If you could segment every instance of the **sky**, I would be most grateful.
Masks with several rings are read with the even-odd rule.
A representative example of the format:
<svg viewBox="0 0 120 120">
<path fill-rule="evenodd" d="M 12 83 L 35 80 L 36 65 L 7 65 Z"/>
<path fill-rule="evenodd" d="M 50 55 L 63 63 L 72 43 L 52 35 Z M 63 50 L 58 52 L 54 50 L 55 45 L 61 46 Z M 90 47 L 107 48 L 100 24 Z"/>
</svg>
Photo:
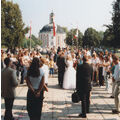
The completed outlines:
<svg viewBox="0 0 120 120">
<path fill-rule="evenodd" d="M 68 29 L 68 30 L 72 28 L 78 28 L 84 35 L 85 30 L 89 27 L 92 27 L 99 31 L 105 31 L 106 28 L 102 25 L 106 24 L 110 24 L 111 22 L 112 13 L 113 9 L 112 8 L 112 4 L 114 0 L 10 0 L 8 1 L 13 1 L 13 3 L 17 3 L 19 6 L 22 13 L 23 21 L 25 24 L 25 26 L 30 26 L 30 20 L 31 22 L 32 30 L 32 34 L 33 34 L 37 37 L 40 30 L 45 25 L 49 23 L 49 16 L 52 11 L 54 12 L 55 16 L 55 24 L 69 28 Z"/>
</svg>

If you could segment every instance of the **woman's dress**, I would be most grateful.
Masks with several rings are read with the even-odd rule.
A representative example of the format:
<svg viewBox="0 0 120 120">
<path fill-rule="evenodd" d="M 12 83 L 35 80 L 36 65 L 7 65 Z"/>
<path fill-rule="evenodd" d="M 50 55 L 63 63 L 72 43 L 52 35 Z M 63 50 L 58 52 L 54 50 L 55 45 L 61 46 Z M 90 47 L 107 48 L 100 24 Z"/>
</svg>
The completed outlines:
<svg viewBox="0 0 120 120">
<path fill-rule="evenodd" d="M 66 61 L 67 67 L 64 74 L 63 84 L 63 88 L 66 89 L 75 89 L 76 87 L 76 71 L 73 67 L 73 61 L 69 61 L 69 60 L 67 62 Z"/>
</svg>

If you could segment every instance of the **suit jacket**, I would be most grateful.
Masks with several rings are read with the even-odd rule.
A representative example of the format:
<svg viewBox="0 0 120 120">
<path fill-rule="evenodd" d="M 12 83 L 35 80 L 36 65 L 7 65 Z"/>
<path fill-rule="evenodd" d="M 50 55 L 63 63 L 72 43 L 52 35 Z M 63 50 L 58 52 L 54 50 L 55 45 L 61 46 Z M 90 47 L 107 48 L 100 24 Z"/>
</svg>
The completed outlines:
<svg viewBox="0 0 120 120">
<path fill-rule="evenodd" d="M 54 56 L 54 62 L 57 62 L 57 52 Z"/>
<path fill-rule="evenodd" d="M 77 66 L 76 81 L 76 88 L 79 92 L 80 90 L 80 93 L 86 93 L 91 90 L 91 82 L 93 74 L 93 67 L 87 63 L 83 63 L 83 64 Z"/>
<path fill-rule="evenodd" d="M 66 68 L 65 59 L 64 57 L 58 57 L 57 61 L 58 71 L 59 72 L 65 72 L 65 66 Z"/>
<path fill-rule="evenodd" d="M 9 67 L 8 68 L 4 68 L 1 73 L 1 91 L 2 97 L 7 98 L 14 98 L 16 94 L 15 93 L 15 88 L 17 87 L 18 83 L 16 74 L 16 70 L 13 69 Z"/>
</svg>

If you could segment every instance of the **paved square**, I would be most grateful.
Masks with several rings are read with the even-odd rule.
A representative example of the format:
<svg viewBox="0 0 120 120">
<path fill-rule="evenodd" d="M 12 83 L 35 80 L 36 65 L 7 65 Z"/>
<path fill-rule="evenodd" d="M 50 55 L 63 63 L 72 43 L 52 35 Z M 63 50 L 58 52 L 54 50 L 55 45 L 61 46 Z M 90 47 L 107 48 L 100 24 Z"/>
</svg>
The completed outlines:
<svg viewBox="0 0 120 120">
<path fill-rule="evenodd" d="M 102 88 L 96 87 L 93 88 L 91 99 L 90 113 L 88 114 L 87 115 L 87 119 L 79 118 L 77 117 L 78 115 L 81 111 L 81 103 L 79 103 L 75 104 L 71 102 L 71 95 L 73 92 L 73 90 L 68 90 L 60 89 L 58 85 L 58 80 L 56 76 L 53 78 L 49 78 L 49 92 L 45 92 L 45 97 L 43 105 L 42 116 L 41 120 L 120 120 L 120 114 L 112 114 L 111 110 L 115 107 L 114 104 L 114 99 L 109 98 L 109 97 L 111 94 L 106 91 L 105 92 L 105 87 Z M 29 120 L 29 118 L 26 109 L 26 101 L 27 89 L 28 89 L 26 85 L 20 85 L 17 89 L 17 96 L 15 100 L 13 109 L 13 113 L 16 119 L 17 120 Z M 4 101 L 2 98 L 1 103 L 1 116 L 2 120 L 3 120 L 4 110 Z"/>
</svg>

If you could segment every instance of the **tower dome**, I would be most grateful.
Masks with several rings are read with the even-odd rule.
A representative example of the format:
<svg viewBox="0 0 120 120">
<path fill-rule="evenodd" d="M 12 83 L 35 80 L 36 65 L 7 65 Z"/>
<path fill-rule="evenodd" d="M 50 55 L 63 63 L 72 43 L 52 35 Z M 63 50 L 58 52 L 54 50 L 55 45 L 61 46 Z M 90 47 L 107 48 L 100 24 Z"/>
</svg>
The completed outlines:
<svg viewBox="0 0 120 120">
<path fill-rule="evenodd" d="M 56 49 L 59 45 L 62 49 L 62 46 L 64 49 L 65 45 L 65 41 L 64 41 L 66 37 L 66 34 L 63 28 L 59 25 L 55 24 L 55 23 L 54 19 L 55 15 L 53 12 L 53 10 L 49 15 L 49 24 L 44 25 L 40 31 L 39 34 L 39 38 L 42 42 L 42 47 L 45 48 L 50 48 L 55 47 Z"/>
</svg>

